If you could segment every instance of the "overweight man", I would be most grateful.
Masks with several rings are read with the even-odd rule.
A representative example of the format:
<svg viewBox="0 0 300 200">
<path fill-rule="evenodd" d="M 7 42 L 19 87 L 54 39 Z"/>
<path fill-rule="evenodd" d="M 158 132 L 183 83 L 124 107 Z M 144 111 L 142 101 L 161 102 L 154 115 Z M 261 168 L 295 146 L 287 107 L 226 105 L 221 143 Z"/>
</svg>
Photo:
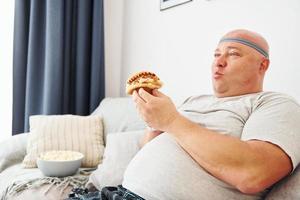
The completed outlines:
<svg viewBox="0 0 300 200">
<path fill-rule="evenodd" d="M 153 130 L 148 130 L 143 139 L 143 147 L 136 155 L 130 163 L 125 173 L 122 187 L 136 198 L 154 200 L 191 200 L 258 199 L 263 196 L 268 189 L 277 182 L 292 173 L 299 163 L 300 155 L 300 106 L 294 99 L 284 94 L 263 90 L 263 80 L 269 66 L 269 47 L 267 41 L 259 34 L 246 30 L 234 30 L 224 35 L 219 42 L 214 54 L 214 58 L 211 68 L 214 94 L 195 96 L 189 98 L 177 109 L 171 99 L 164 94 L 155 89 L 151 95 L 142 89 L 133 92 L 133 96 L 137 109 L 144 120 Z"/>
</svg>

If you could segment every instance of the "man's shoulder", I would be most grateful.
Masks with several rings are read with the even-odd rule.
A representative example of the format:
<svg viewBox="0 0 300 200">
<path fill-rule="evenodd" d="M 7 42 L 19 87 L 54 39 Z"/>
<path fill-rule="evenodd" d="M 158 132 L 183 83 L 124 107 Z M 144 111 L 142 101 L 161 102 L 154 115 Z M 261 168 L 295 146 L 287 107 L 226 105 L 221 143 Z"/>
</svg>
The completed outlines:
<svg viewBox="0 0 300 200">
<path fill-rule="evenodd" d="M 293 108 L 295 109 L 293 110 L 298 112 L 300 109 L 300 105 L 298 101 L 293 97 L 292 96 L 285 93 L 279 92 L 268 91 L 264 91 L 264 92 L 259 93 L 256 98 L 255 102 L 253 105 L 253 110 L 270 110 L 274 111 L 275 110 L 280 111 L 289 110 L 292 108 Z"/>
<path fill-rule="evenodd" d="M 279 101 L 286 102 L 292 102 L 298 104 L 300 103 L 292 96 L 285 93 L 279 92 L 269 91 L 265 91 L 258 94 L 257 99 L 260 102 L 281 102 Z"/>
</svg>

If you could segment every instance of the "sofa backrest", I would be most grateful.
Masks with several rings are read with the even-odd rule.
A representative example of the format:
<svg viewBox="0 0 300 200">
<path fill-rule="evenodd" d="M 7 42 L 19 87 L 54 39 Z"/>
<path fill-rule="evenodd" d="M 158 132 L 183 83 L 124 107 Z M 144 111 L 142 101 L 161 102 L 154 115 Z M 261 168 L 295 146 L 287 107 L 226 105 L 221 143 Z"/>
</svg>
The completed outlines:
<svg viewBox="0 0 300 200">
<path fill-rule="evenodd" d="M 136 109 L 135 104 L 132 99 L 133 98 L 127 97 L 121 97 L 117 98 L 107 98 L 103 99 L 99 105 L 91 115 L 99 115 L 103 118 L 104 132 L 104 140 L 106 141 L 107 134 L 112 133 L 127 131 L 132 131 L 145 129 L 146 125 L 139 115 Z"/>
</svg>

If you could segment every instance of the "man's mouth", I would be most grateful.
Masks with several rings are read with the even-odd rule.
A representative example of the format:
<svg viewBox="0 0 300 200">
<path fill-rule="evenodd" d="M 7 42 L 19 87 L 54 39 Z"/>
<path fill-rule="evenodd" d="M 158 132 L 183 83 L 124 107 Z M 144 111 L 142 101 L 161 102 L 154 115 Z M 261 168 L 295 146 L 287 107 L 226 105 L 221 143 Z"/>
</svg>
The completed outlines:
<svg viewBox="0 0 300 200">
<path fill-rule="evenodd" d="M 215 72 L 213 76 L 214 79 L 218 79 L 224 75 L 225 74 L 223 74 L 219 72 Z"/>
</svg>

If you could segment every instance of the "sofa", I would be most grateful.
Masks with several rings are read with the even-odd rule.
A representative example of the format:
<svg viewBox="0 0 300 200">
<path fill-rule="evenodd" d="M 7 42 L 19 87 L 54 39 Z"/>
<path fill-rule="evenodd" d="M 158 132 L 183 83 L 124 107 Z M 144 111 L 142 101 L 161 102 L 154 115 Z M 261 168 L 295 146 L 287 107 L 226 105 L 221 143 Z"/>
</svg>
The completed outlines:
<svg viewBox="0 0 300 200">
<path fill-rule="evenodd" d="M 94 169 L 80 168 L 77 174 L 66 179 L 58 179 L 52 178 L 50 182 L 48 178 L 43 175 L 38 168 L 24 169 L 21 164 L 26 154 L 26 148 L 28 140 L 28 134 L 22 134 L 16 135 L 0 143 L 0 195 L 1 199 L 45 199 L 50 200 L 65 199 L 73 187 L 81 187 L 86 186 L 91 188 L 95 186 L 98 190 L 107 185 L 119 185 L 122 181 L 122 175 L 130 161 L 139 150 L 139 142 L 146 126 L 142 119 L 139 117 L 132 99 L 127 97 L 120 98 L 105 98 L 91 115 L 97 115 L 102 118 L 103 128 L 103 133 L 105 148 L 102 162 L 98 165 L 98 169 Z M 300 171 L 298 167 L 292 174 L 281 181 L 271 188 L 269 193 L 265 196 L 265 200 L 300 199 Z M 65 184 L 76 178 L 78 185 L 70 184 Z M 41 183 L 35 185 L 37 179 L 45 181 Z M 16 183 L 25 183 L 20 187 L 16 187 Z M 57 180 L 56 184 L 52 180 Z M 12 187 L 15 190 L 12 192 Z"/>
</svg>

